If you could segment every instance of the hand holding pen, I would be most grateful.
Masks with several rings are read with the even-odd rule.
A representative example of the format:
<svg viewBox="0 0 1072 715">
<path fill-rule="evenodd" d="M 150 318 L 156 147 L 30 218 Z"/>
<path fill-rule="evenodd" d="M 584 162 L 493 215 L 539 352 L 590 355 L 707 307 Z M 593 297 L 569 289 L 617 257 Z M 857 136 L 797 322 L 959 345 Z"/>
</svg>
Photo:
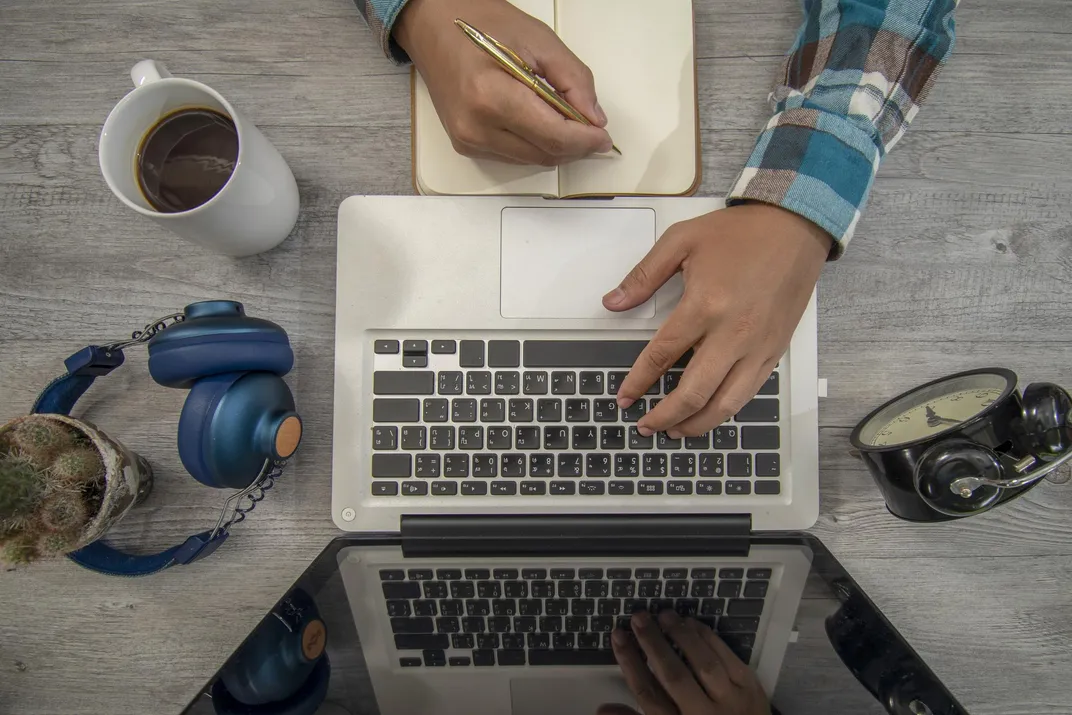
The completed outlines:
<svg viewBox="0 0 1072 715">
<path fill-rule="evenodd" d="M 428 87 L 430 96 L 456 150 L 463 155 L 531 165 L 554 166 L 612 150 L 613 142 L 605 129 L 606 117 L 598 105 L 592 74 L 548 26 L 503 0 L 409 0 L 395 24 L 393 36 L 411 58 Z M 480 51 L 454 21 L 461 17 L 473 27 L 492 35 L 549 83 L 562 99 L 588 120 L 589 124 L 569 118 L 552 106 L 531 87 L 521 82 L 486 52 Z"/>
</svg>

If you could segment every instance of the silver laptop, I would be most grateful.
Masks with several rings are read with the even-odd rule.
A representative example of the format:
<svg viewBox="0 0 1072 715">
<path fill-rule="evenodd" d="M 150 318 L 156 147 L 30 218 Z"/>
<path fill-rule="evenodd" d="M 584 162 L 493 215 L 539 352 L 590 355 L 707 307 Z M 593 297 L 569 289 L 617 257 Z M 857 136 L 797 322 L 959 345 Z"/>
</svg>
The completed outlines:
<svg viewBox="0 0 1072 715">
<path fill-rule="evenodd" d="M 648 302 L 623 315 L 604 310 L 600 297 L 616 285 L 672 224 L 725 206 L 714 198 L 629 198 L 551 201 L 543 198 L 354 196 L 342 202 L 338 215 L 332 509 L 333 521 L 344 531 L 396 531 L 403 515 L 480 514 L 695 513 L 748 516 L 756 530 L 805 529 L 818 515 L 817 358 L 815 295 L 796 329 L 791 346 L 757 396 L 731 420 L 701 437 L 671 440 L 664 433 L 645 438 L 635 430 L 638 418 L 675 387 L 684 363 L 671 370 L 632 407 L 620 411 L 615 404 L 616 390 L 641 350 L 681 297 L 682 283 L 676 276 Z"/>
</svg>

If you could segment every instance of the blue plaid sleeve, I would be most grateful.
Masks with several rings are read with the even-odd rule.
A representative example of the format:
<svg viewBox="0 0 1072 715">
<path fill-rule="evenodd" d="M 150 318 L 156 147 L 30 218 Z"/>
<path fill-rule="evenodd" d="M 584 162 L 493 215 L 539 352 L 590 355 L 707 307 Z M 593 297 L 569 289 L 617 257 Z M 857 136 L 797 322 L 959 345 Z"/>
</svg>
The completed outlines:
<svg viewBox="0 0 1072 715">
<path fill-rule="evenodd" d="M 407 63 L 410 59 L 392 36 L 391 31 L 395 21 L 408 0 L 354 0 L 358 10 L 369 27 L 377 36 L 385 55 L 393 61 L 399 64 Z"/>
<path fill-rule="evenodd" d="M 727 204 L 757 201 L 775 204 L 799 214 L 827 230 L 835 239 L 830 259 L 840 258 L 851 239 L 881 161 L 908 129 L 954 45 L 954 13 L 959 0 L 803 0 L 804 20 L 770 99 L 774 113 L 761 133 L 746 164 L 727 195 Z"/>
</svg>

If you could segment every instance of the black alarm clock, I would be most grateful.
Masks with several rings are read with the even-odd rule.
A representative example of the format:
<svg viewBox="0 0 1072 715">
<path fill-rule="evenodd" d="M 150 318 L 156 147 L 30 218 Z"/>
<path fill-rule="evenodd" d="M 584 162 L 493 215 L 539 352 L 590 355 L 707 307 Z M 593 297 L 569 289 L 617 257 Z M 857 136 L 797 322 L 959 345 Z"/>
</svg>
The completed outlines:
<svg viewBox="0 0 1072 715">
<path fill-rule="evenodd" d="M 869 469 L 891 513 L 905 520 L 921 522 L 942 521 L 979 513 L 1018 497 L 1072 457 L 1072 399 L 1064 389 L 1051 383 L 1030 383 L 1021 394 L 1017 389 L 1017 375 L 1009 369 L 997 367 L 964 371 L 926 383 L 895 397 L 871 412 L 853 429 L 849 440 Z"/>
</svg>

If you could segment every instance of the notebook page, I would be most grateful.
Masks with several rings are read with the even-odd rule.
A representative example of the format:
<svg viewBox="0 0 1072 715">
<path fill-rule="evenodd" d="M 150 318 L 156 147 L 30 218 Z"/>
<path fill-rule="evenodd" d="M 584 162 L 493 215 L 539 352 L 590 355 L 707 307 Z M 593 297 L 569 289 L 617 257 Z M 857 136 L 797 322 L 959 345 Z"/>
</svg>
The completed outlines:
<svg viewBox="0 0 1072 715">
<path fill-rule="evenodd" d="M 564 42 L 594 73 L 599 101 L 608 116 L 608 131 L 623 155 L 598 155 L 560 167 L 560 193 L 564 196 L 580 194 L 681 194 L 691 189 L 697 177 L 697 133 L 692 1 L 670 0 L 654 4 L 647 0 L 557 0 L 557 32 Z"/>
<path fill-rule="evenodd" d="M 417 73 L 414 78 L 413 140 L 416 171 L 420 192 L 435 194 L 515 194 L 558 195 L 558 171 L 554 168 L 510 164 L 493 160 L 468 158 L 456 152 L 432 102 L 422 77 Z M 511 0 L 512 4 L 553 28 L 555 24 L 554 0 Z M 452 24 L 443 31 L 461 33 L 457 27 Z M 495 35 L 492 28 L 478 28 Z"/>
</svg>

